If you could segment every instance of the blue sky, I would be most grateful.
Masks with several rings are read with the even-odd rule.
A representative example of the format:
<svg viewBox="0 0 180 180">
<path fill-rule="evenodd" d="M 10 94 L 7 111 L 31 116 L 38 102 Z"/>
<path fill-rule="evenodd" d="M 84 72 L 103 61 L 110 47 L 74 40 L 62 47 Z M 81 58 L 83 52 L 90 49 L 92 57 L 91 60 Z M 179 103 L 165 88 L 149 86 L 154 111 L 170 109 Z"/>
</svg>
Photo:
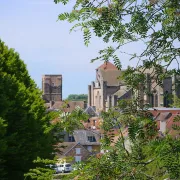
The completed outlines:
<svg viewBox="0 0 180 180">
<path fill-rule="evenodd" d="M 90 63 L 90 60 L 98 55 L 98 50 L 102 49 L 107 46 L 100 40 L 94 37 L 89 47 L 84 46 L 82 33 L 80 31 L 71 33 L 68 32 L 72 25 L 66 22 L 57 21 L 58 14 L 71 9 L 71 6 L 65 6 L 58 4 L 59 5 L 54 4 L 53 0 L 0 0 L 0 38 L 10 47 L 14 48 L 20 55 L 26 64 L 30 74 L 40 88 L 41 88 L 41 78 L 43 74 L 63 74 L 63 98 L 66 98 L 70 94 L 74 94 L 87 93 L 88 86 L 95 78 L 95 69 L 103 62 L 98 62 Z M 124 69 L 128 65 L 134 65 L 134 61 L 129 63 L 127 56 L 121 54 L 120 58 Z M 132 49 L 136 52 L 142 50 L 142 46 L 135 46 L 132 44 L 127 46 L 124 50 Z"/>
</svg>

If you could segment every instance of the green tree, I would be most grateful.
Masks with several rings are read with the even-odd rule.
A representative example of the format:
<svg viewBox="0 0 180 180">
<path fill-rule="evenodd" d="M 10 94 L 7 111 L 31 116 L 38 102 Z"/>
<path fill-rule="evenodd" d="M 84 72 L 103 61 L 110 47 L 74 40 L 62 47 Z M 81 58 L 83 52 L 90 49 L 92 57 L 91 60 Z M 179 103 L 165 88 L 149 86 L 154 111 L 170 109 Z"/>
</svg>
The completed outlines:
<svg viewBox="0 0 180 180">
<path fill-rule="evenodd" d="M 176 96 L 174 96 L 173 100 L 173 104 L 170 106 L 173 107 L 180 108 L 180 98 L 179 98 Z"/>
<path fill-rule="evenodd" d="M 4 177 L 6 173 L 4 165 L 5 160 L 4 155 L 7 149 L 7 143 L 5 135 L 6 131 L 7 123 L 6 125 L 4 121 L 1 117 L 0 120 L 0 172 L 1 176 L 0 177 Z M 3 178 L 1 179 L 3 180 Z"/>
<path fill-rule="evenodd" d="M 44 103 L 41 97 L 41 93 L 34 82 L 30 77 L 24 63 L 20 58 L 18 53 L 13 50 L 15 49 L 9 49 L 0 39 L 0 92 L 0 117 L 5 120 L 1 122 L 0 126 L 4 129 L 6 124 L 6 131 L 2 129 L 1 134 L 5 138 L 4 145 L 0 147 L 2 148 L 7 146 L 6 151 L 2 154 L 3 163 L 1 167 L 4 167 L 4 172 L 7 174 L 0 173 L 0 179 L 15 179 L 19 180 L 24 179 L 24 173 L 34 166 L 33 161 L 39 156 L 43 158 L 51 158 L 52 156 L 54 140 L 52 133 L 51 134 L 52 129 L 49 120 L 50 120 L 46 114 L 45 110 Z"/>
<path fill-rule="evenodd" d="M 91 157 L 88 162 L 77 165 L 77 170 L 73 172 L 73 174 L 63 178 L 66 179 L 72 179 L 76 177 L 77 179 L 81 180 L 85 179 L 92 180 L 110 179 L 114 180 L 119 179 L 129 180 L 134 179 L 140 179 L 147 180 L 151 179 L 156 180 L 163 180 L 167 178 L 174 179 L 180 179 L 179 171 L 180 172 L 179 164 L 180 166 L 180 152 L 179 154 L 180 146 L 180 139 L 174 139 L 169 136 L 159 138 L 158 133 L 156 122 L 154 122 L 151 113 L 145 110 L 143 111 L 137 110 L 134 105 L 134 102 L 119 102 L 116 109 L 112 109 L 107 112 L 103 112 L 102 115 L 103 121 L 102 128 L 104 131 L 103 135 L 104 137 L 101 141 L 101 147 L 107 152 L 99 157 Z M 118 130 L 119 133 L 115 135 L 112 130 L 115 127 L 119 127 Z M 121 136 L 126 129 L 128 132 L 128 136 Z M 121 112 L 117 110 L 117 108 L 121 109 Z"/>
<path fill-rule="evenodd" d="M 62 143 L 64 137 L 59 133 L 63 131 L 63 130 L 67 131 L 69 133 L 73 133 L 73 130 L 81 127 L 82 128 L 83 127 L 82 120 L 82 119 L 86 120 L 90 117 L 84 112 L 84 110 L 78 107 L 77 106 L 70 114 L 68 113 L 66 114 L 62 111 L 56 112 L 52 112 L 48 115 L 55 118 L 56 118 L 53 124 L 55 128 L 53 128 L 54 132 L 53 132 L 56 139 L 57 137 L 58 144 L 53 146 L 57 149 L 58 152 L 59 150 L 59 148 L 64 148 L 64 146 L 60 144 Z M 49 180 L 53 179 L 53 178 L 55 171 L 47 167 L 46 165 L 50 164 L 54 164 L 57 163 L 57 158 L 56 156 L 53 160 L 47 159 L 43 159 L 38 157 L 37 159 L 33 161 L 36 165 L 36 168 L 30 169 L 28 173 L 25 174 L 26 179 L 27 178 L 39 180 Z M 62 178 L 63 178 L 63 176 L 59 176 Z"/>
<path fill-rule="evenodd" d="M 121 69 L 121 62 L 119 58 L 120 54 L 124 53 L 129 56 L 129 60 L 135 60 L 137 63 L 136 67 L 128 67 L 127 71 L 123 74 L 123 78 L 127 85 L 136 93 L 139 89 L 139 85 L 146 84 L 148 80 L 155 79 L 158 85 L 163 86 L 163 80 L 172 75 L 180 73 L 179 64 L 180 49 L 178 45 L 180 40 L 179 32 L 180 28 L 180 0 L 174 0 L 101 0 L 97 1 L 85 0 L 75 0 L 72 12 L 66 12 L 59 15 L 59 20 L 66 20 L 71 23 L 75 23 L 71 31 L 79 29 L 83 31 L 84 42 L 88 47 L 92 34 L 101 38 L 106 43 L 108 43 L 108 47 L 99 51 L 100 56 L 91 61 L 99 59 L 105 61 L 113 61 L 117 68 Z M 156 124 L 144 106 L 140 106 L 140 96 L 134 98 L 131 102 L 124 101 L 119 103 L 117 107 L 107 112 L 102 113 L 104 134 L 102 144 L 102 148 L 109 151 L 99 158 L 91 158 L 88 163 L 79 165 L 80 171 L 75 171 L 72 176 L 78 179 L 159 179 L 163 179 L 167 178 L 174 179 L 179 179 L 180 169 L 180 155 L 179 157 L 180 140 L 167 136 L 158 139 L 157 133 Z M 112 127 L 119 126 L 119 136 L 118 140 L 114 146 L 110 146 L 113 139 Z M 127 48 L 129 51 L 123 51 L 128 44 L 142 47 L 138 52 L 134 52 L 133 48 Z M 143 73 L 147 69 L 153 69 L 150 78 L 152 79 L 147 79 Z M 70 0 L 54 0 L 55 3 L 69 4 Z M 126 140 L 122 134 L 123 130 L 128 127 L 128 136 Z M 169 69 L 172 62 L 176 62 L 178 68 Z M 147 94 L 151 93 L 146 87 L 142 87 Z"/>
<path fill-rule="evenodd" d="M 122 68 L 117 54 L 126 53 L 131 59 L 136 59 L 138 62 L 143 61 L 147 61 L 145 67 L 149 67 L 158 63 L 163 63 L 164 68 L 168 68 L 172 61 L 178 62 L 179 52 L 178 42 L 179 42 L 180 17 L 179 0 L 127 0 L 123 1 L 119 0 L 108 0 L 92 1 L 86 0 L 84 1 L 78 0 L 74 2 L 73 10 L 70 13 L 66 12 L 59 15 L 59 20 L 65 20 L 76 23 L 71 30 L 81 29 L 83 32 L 85 46 L 90 43 L 91 34 L 93 33 L 97 36 L 103 39 L 104 42 L 112 45 L 103 50 L 100 51 L 100 57 L 93 59 L 101 59 L 104 61 L 108 61 L 112 59 L 117 67 Z M 121 51 L 130 43 L 135 46 L 141 45 L 143 42 L 142 50 L 138 52 L 133 52 L 133 49 L 128 48 L 128 52 Z M 70 0 L 54 0 L 55 3 L 59 3 L 68 4 Z M 161 73 L 160 80 L 166 75 Z"/>
<path fill-rule="evenodd" d="M 87 94 L 70 94 L 67 98 L 66 100 L 73 101 L 87 101 L 88 97 Z"/>
</svg>

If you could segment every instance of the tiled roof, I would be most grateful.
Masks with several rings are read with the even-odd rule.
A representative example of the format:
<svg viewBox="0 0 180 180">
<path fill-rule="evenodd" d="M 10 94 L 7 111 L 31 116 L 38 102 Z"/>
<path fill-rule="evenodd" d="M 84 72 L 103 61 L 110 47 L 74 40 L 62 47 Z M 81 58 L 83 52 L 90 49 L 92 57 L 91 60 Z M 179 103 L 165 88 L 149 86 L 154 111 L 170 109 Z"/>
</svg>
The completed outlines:
<svg viewBox="0 0 180 180">
<path fill-rule="evenodd" d="M 166 124 L 166 126 L 168 134 L 172 135 L 173 136 L 180 136 L 180 135 L 177 131 L 173 129 L 173 125 L 176 125 L 180 127 L 180 122 L 174 122 L 174 118 L 180 115 L 178 114 L 173 114 L 168 120 Z"/>
<path fill-rule="evenodd" d="M 154 108 L 149 108 L 148 110 L 155 116 L 156 116 L 160 113 L 168 112 L 169 113 L 176 114 L 180 113 L 180 108 L 170 108 L 160 107 L 156 107 Z"/>
<path fill-rule="evenodd" d="M 168 112 L 163 112 L 159 114 L 156 118 L 156 120 L 161 121 L 162 121 L 166 120 L 172 116 L 172 114 Z"/>
<path fill-rule="evenodd" d="M 173 129 L 173 126 L 176 125 L 180 126 L 180 122 L 174 122 L 174 119 L 179 116 L 180 116 L 179 111 L 175 110 L 177 109 L 170 108 L 166 108 L 171 110 L 169 110 L 169 111 L 165 109 L 166 110 L 157 110 L 156 114 L 155 112 L 154 114 L 156 122 L 157 120 L 157 125 L 158 129 L 162 129 L 160 127 L 161 123 L 159 123 L 165 121 L 166 125 L 166 129 L 165 127 L 166 132 L 174 137 L 179 136 L 180 136 L 180 135 L 177 131 Z"/>
<path fill-rule="evenodd" d="M 96 69 L 112 69 L 117 70 L 116 66 L 109 62 L 106 62 L 104 63 L 100 66 Z"/>
<path fill-rule="evenodd" d="M 75 142 L 62 142 L 64 143 L 59 143 L 57 146 L 58 150 L 59 148 L 60 153 L 62 156 L 72 148 L 79 143 Z"/>
<path fill-rule="evenodd" d="M 98 117 L 93 117 L 89 118 L 87 121 L 83 122 L 85 121 L 82 122 L 85 129 L 95 129 L 93 130 L 97 129 L 100 129 L 100 126 L 102 122 L 102 119 Z M 95 123 L 95 127 L 94 125 Z"/>
<path fill-rule="evenodd" d="M 57 109 L 62 110 L 66 112 L 71 112 L 78 106 L 83 109 L 84 109 L 85 105 L 84 101 L 69 101 L 66 103 L 63 101 L 58 101 L 54 102 L 54 103 L 52 107 L 52 109 Z"/>
<path fill-rule="evenodd" d="M 118 129 L 113 129 L 111 133 L 114 135 L 113 140 L 111 143 L 111 146 L 114 146 L 118 141 L 121 136 L 121 135 Z M 128 135 L 128 128 L 125 128 L 122 132 L 123 137 L 126 138 Z"/>
</svg>

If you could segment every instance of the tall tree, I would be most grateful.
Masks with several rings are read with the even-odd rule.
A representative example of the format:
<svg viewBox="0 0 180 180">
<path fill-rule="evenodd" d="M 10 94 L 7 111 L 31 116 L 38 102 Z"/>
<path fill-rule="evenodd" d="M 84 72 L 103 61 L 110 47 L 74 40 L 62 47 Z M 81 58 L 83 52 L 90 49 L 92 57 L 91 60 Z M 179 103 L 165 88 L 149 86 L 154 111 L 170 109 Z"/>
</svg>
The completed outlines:
<svg viewBox="0 0 180 180">
<path fill-rule="evenodd" d="M 180 4 L 179 0 L 123 0 L 125 1 L 117 0 L 106 0 L 94 1 L 88 0 L 82 1 L 76 0 L 74 4 L 72 11 L 69 13 L 66 12 L 59 15 L 59 20 L 66 20 L 70 22 L 79 22 L 72 27 L 71 31 L 80 27 L 83 32 L 85 45 L 89 45 L 92 32 L 97 36 L 102 38 L 105 43 L 111 42 L 112 46 L 100 51 L 100 57 L 98 58 L 106 61 L 112 59 L 119 68 L 121 67 L 120 62 L 116 53 L 125 53 L 130 56 L 131 59 L 136 59 L 139 61 L 147 61 L 147 65 L 148 67 L 158 62 L 163 63 L 164 67 L 168 68 L 172 61 L 176 61 L 179 68 L 178 58 L 180 54 L 178 43 L 180 40 L 179 33 L 180 25 Z M 145 45 L 141 49 L 139 55 L 137 52 L 133 52 L 133 48 L 128 50 L 128 52 L 121 51 L 121 49 L 131 43 L 135 46 L 141 42 Z M 68 4 L 69 0 L 53 0 L 56 3 L 60 2 L 64 4 Z"/>
<path fill-rule="evenodd" d="M 15 49 L 9 49 L 0 39 L 0 92 L 0 118 L 4 119 L 4 121 L 1 120 L 1 124 L 5 128 L 3 124 L 7 125 L 6 130 L 3 135 L 4 136 L 7 148 L 2 157 L 4 170 L 6 174 L 0 173 L 0 179 L 17 179 L 19 180 L 24 179 L 24 173 L 34 166 L 32 161 L 39 156 L 43 158 L 47 158 L 52 156 L 54 140 L 51 131 L 50 124 L 45 112 L 44 102 L 41 98 L 41 93 L 34 82 L 30 77 L 24 63 L 20 58 L 18 53 L 13 50 Z"/>
<path fill-rule="evenodd" d="M 4 165 L 5 160 L 4 155 L 7 149 L 7 144 L 5 143 L 7 143 L 5 135 L 6 131 L 6 126 L 8 125 L 4 123 L 6 122 L 1 118 L 0 119 L 0 172 L 1 176 L 0 177 L 3 177 L 1 178 L 2 180 L 5 178 L 3 178 L 6 174 L 5 168 Z"/>
<path fill-rule="evenodd" d="M 67 98 L 67 100 L 74 101 L 87 101 L 88 97 L 88 95 L 86 94 L 70 94 Z"/>
</svg>

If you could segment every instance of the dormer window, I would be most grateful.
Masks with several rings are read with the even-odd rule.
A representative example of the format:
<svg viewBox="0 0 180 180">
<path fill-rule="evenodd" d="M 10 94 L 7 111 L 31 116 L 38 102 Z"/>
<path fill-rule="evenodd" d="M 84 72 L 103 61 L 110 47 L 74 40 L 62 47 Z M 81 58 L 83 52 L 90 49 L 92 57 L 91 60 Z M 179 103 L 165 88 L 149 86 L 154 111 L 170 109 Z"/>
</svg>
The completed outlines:
<svg viewBox="0 0 180 180">
<path fill-rule="evenodd" d="M 96 142 L 96 140 L 94 136 L 88 136 L 88 141 L 91 142 Z"/>
<path fill-rule="evenodd" d="M 75 139 L 73 135 L 69 135 L 69 142 L 75 142 Z"/>
</svg>

